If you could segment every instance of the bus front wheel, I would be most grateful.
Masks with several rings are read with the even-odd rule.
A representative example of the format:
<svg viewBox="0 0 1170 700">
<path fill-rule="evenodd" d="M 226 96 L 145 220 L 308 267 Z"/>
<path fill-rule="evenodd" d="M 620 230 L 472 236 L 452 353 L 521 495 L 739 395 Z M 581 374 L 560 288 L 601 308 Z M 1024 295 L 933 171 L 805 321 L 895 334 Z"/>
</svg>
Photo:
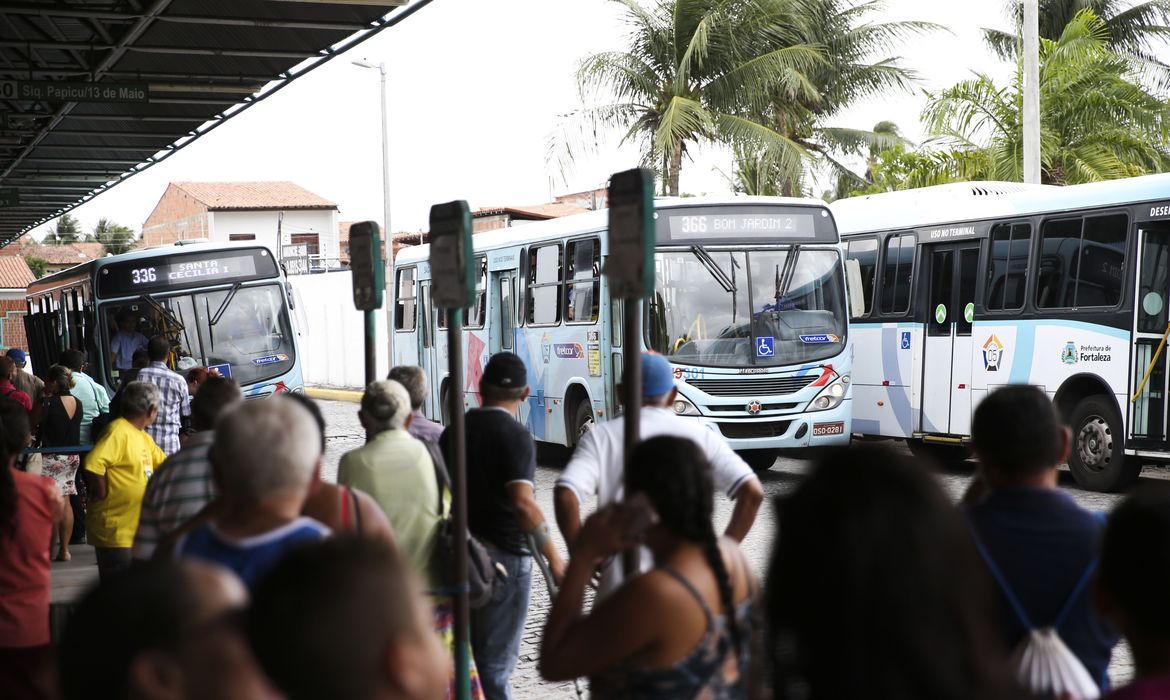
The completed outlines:
<svg viewBox="0 0 1170 700">
<path fill-rule="evenodd" d="M 1141 472 L 1141 463 L 1127 457 L 1124 453 L 1124 438 L 1122 421 L 1111 401 L 1107 397 L 1099 396 L 1086 397 L 1076 405 L 1070 420 L 1072 435 L 1068 466 L 1076 483 L 1083 488 L 1095 491 L 1119 491 L 1133 484 Z"/>
<path fill-rule="evenodd" d="M 575 408 L 572 426 L 572 433 L 570 437 L 572 447 L 576 446 L 584 436 L 588 432 L 592 429 L 595 423 L 591 402 L 586 398 L 578 401 Z"/>
<path fill-rule="evenodd" d="M 746 450 L 738 452 L 739 455 L 755 473 L 760 474 L 769 470 L 776 462 L 778 455 L 777 450 Z"/>
</svg>

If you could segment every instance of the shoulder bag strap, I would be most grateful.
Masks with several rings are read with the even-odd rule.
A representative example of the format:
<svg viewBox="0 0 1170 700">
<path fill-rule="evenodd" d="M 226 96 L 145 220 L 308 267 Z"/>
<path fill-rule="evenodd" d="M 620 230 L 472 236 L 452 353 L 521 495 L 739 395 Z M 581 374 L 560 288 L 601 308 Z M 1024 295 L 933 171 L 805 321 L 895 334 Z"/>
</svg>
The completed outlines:
<svg viewBox="0 0 1170 700">
<path fill-rule="evenodd" d="M 1095 557 L 1085 569 L 1080 578 L 1070 593 L 1052 625 L 1053 628 L 1059 628 L 1071 610 L 1074 604 L 1088 585 L 1097 569 L 1098 561 Z"/>
<path fill-rule="evenodd" d="M 354 534 L 358 535 L 362 535 L 362 526 L 360 502 L 355 489 L 347 487 L 348 494 L 352 509 L 354 524 Z"/>
<path fill-rule="evenodd" d="M 1030 631 L 1036 629 L 1029 617 L 1000 569 L 996 564 L 976 532 L 974 525 L 968 518 L 969 531 L 976 546 L 982 558 L 1004 594 L 1017 617 L 1026 629 Z"/>
<path fill-rule="evenodd" d="M 445 461 L 441 452 L 437 445 L 429 442 L 423 442 L 432 460 L 432 465 L 435 473 L 437 485 L 438 499 L 437 511 L 440 519 L 446 518 L 446 511 L 443 497 L 445 488 L 448 492 L 451 488 L 451 483 L 449 473 Z"/>
<path fill-rule="evenodd" d="M 341 526 L 343 532 L 349 532 L 350 514 L 350 497 L 352 494 L 352 490 L 343 485 L 340 486 L 341 494 Z"/>
</svg>

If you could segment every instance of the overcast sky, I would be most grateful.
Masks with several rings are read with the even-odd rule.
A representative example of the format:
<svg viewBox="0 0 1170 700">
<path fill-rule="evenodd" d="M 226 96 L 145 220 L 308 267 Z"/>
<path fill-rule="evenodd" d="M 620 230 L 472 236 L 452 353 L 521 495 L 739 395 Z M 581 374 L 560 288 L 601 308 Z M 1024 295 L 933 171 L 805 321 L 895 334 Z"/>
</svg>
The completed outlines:
<svg viewBox="0 0 1170 700">
<path fill-rule="evenodd" d="M 551 181 L 553 170 L 546 162 L 547 142 L 561 115 L 580 106 L 573 75 L 579 60 L 590 53 L 622 48 L 625 31 L 619 4 L 605 0 L 436 0 L 418 14 L 303 77 L 168 159 L 73 211 L 87 232 L 101 216 L 139 229 L 170 181 L 291 180 L 339 204 L 341 220 L 382 219 L 381 135 L 378 72 L 350 65 L 351 58 L 385 61 L 389 68 L 391 203 L 394 230 L 425 229 L 431 203 L 467 198 L 472 208 L 540 203 L 557 194 L 602 186 L 610 173 L 637 165 L 637 154 L 630 149 L 606 148 L 589 160 L 577 162 L 567 184 Z M 874 17 L 880 21 L 915 19 L 937 23 L 950 30 L 916 38 L 892 52 L 923 78 L 914 94 L 889 94 L 857 105 L 832 125 L 869 129 L 880 120 L 893 119 L 912 140 L 924 137 L 917 117 L 923 105 L 922 90 L 946 87 L 978 70 L 1006 78 L 1011 68 L 991 58 L 981 43 L 980 27 L 1008 25 L 1000 0 L 888 0 L 886 11 Z M 694 194 L 727 191 L 728 155 L 714 149 L 700 149 L 683 168 L 681 190 Z"/>
</svg>

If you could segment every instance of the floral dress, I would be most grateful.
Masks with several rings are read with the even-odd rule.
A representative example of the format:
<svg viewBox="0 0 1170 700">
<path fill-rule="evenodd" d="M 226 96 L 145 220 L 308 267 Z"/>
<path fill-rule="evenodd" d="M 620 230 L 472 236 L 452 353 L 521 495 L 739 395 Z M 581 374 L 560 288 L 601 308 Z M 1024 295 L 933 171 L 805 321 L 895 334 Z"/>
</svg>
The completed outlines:
<svg viewBox="0 0 1170 700">
<path fill-rule="evenodd" d="M 67 394 L 47 397 L 44 402 L 44 415 L 41 426 L 41 444 L 43 448 L 60 447 L 74 447 L 80 444 L 80 427 L 82 416 L 82 408 L 80 402 L 75 400 L 76 405 L 73 416 L 69 416 L 61 398 Z M 80 454 L 56 454 L 47 452 L 42 455 L 42 475 L 53 479 L 63 495 L 68 496 L 77 494 L 75 479 L 80 462 Z"/>
</svg>

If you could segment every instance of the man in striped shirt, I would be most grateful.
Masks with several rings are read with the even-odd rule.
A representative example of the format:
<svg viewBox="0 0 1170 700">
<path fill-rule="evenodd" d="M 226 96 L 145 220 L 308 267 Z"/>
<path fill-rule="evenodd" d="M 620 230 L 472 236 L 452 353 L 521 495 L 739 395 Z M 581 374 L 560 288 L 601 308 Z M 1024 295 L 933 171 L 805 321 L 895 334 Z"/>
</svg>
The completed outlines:
<svg viewBox="0 0 1170 700">
<path fill-rule="evenodd" d="M 188 387 L 184 378 L 166 366 L 165 361 L 170 352 L 170 343 L 164 336 L 155 336 L 149 342 L 147 349 L 150 365 L 140 370 L 136 378 L 139 381 L 147 381 L 156 385 L 160 391 L 161 401 L 157 417 L 154 423 L 145 429 L 162 450 L 169 456 L 179 451 L 180 445 L 179 437 L 183 418 L 189 418 L 191 414 Z"/>
<path fill-rule="evenodd" d="M 138 526 L 133 545 L 132 556 L 136 561 L 150 559 L 160 541 L 193 517 L 215 498 L 215 489 L 212 480 L 209 454 L 214 438 L 213 428 L 220 414 L 243 400 L 242 392 L 232 379 L 213 376 L 203 383 L 191 403 L 193 426 L 197 432 L 189 439 L 181 450 L 167 459 L 147 485 Z"/>
</svg>

